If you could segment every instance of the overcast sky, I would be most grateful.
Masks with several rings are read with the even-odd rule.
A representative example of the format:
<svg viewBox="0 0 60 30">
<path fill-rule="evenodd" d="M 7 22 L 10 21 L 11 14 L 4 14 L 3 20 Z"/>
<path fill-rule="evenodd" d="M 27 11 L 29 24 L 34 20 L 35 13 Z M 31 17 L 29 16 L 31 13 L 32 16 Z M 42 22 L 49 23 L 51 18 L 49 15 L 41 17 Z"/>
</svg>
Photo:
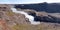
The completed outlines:
<svg viewBox="0 0 60 30">
<path fill-rule="evenodd" d="M 60 0 L 0 0 L 0 4 L 26 4 L 37 3 L 47 2 L 48 3 L 60 3 Z"/>
</svg>

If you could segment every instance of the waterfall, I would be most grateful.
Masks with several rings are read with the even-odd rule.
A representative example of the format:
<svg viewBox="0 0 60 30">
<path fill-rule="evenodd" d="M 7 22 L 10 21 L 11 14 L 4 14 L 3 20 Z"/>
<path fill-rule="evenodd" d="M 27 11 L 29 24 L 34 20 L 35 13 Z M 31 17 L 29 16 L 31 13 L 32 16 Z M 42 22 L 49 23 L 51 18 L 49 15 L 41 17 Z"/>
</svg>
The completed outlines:
<svg viewBox="0 0 60 30">
<path fill-rule="evenodd" d="M 39 22 L 34 21 L 34 16 L 30 15 L 27 13 L 23 11 L 19 11 L 15 8 L 11 8 L 12 12 L 17 13 L 19 13 L 25 15 L 25 18 L 28 18 L 31 24 L 36 25 L 41 23 Z"/>
</svg>

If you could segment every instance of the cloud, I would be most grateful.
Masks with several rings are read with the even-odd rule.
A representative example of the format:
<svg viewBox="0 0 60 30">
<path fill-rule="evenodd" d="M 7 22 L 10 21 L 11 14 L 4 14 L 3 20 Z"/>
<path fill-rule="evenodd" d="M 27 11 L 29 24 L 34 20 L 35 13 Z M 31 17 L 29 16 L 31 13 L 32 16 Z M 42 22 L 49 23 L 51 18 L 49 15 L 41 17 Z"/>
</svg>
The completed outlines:
<svg viewBox="0 0 60 30">
<path fill-rule="evenodd" d="M 49 3 L 60 3 L 60 0 L 0 0 L 0 4 L 27 4 L 38 3 L 46 2 Z"/>
<path fill-rule="evenodd" d="M 21 4 L 21 0 L 0 0 L 0 4 Z"/>
</svg>

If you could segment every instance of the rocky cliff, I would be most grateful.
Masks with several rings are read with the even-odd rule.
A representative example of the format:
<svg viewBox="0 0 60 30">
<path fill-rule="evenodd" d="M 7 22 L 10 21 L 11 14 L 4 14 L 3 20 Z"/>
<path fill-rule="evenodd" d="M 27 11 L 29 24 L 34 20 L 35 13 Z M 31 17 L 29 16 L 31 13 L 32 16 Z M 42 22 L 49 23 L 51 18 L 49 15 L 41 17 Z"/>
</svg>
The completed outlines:
<svg viewBox="0 0 60 30">
<path fill-rule="evenodd" d="M 35 21 L 39 21 L 42 22 L 38 25 L 32 25 L 28 20 L 28 18 L 27 20 L 23 14 L 16 13 L 12 12 L 9 8 L 9 11 L 5 10 L 7 11 L 1 10 L 0 11 L 0 30 L 60 30 L 60 18 L 59 13 L 52 13 L 42 12 L 38 12 L 34 10 L 30 9 L 20 9 L 18 10 L 22 10 L 28 13 L 28 14 L 35 13 L 36 13 L 35 20 Z"/>
</svg>

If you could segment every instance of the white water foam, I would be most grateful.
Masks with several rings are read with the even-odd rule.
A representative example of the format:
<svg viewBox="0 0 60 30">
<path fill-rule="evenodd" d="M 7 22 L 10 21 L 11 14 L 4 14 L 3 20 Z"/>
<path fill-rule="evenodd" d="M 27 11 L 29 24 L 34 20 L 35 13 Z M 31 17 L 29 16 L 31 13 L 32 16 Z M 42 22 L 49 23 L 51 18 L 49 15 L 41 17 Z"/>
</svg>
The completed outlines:
<svg viewBox="0 0 60 30">
<path fill-rule="evenodd" d="M 17 9 L 15 8 L 11 8 L 11 10 L 15 13 L 19 13 L 25 15 L 25 18 L 28 18 L 31 24 L 36 25 L 41 23 L 39 22 L 34 21 L 34 16 L 28 15 L 29 14 L 23 11 L 17 11 Z"/>
</svg>

